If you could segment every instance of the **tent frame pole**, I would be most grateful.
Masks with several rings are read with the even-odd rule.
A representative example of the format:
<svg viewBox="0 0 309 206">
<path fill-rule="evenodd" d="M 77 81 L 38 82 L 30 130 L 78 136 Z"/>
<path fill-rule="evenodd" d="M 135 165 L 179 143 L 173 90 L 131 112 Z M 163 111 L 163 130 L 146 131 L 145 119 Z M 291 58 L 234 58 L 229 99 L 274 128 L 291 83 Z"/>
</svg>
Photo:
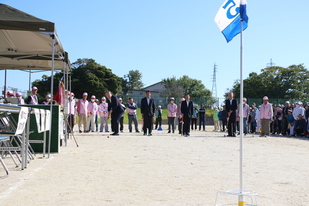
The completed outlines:
<svg viewBox="0 0 309 206">
<path fill-rule="evenodd" d="M 53 100 L 53 95 L 54 79 L 54 56 L 55 50 L 54 52 L 55 48 L 55 34 L 51 34 L 53 35 L 50 35 L 52 39 L 52 60 L 51 77 L 51 96 Z M 49 134 L 48 151 L 48 158 L 50 158 L 51 141 L 52 125 L 52 118 L 53 114 L 52 113 L 53 107 L 53 103 L 51 103 L 50 106 L 50 127 Z"/>
</svg>

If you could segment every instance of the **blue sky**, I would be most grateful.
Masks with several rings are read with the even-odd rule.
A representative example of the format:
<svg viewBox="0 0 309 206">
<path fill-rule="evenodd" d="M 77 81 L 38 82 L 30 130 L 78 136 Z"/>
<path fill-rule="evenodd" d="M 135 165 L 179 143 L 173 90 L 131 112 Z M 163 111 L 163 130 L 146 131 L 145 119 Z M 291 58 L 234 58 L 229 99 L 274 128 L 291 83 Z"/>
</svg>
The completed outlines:
<svg viewBox="0 0 309 206">
<path fill-rule="evenodd" d="M 59 37 L 64 48 L 69 54 L 72 63 L 79 58 L 93 58 L 99 63 L 111 69 L 116 75 L 123 77 L 130 70 L 139 70 L 143 76 L 142 81 L 147 86 L 160 81 L 164 78 L 187 76 L 196 79 L 201 80 L 208 90 L 212 90 L 212 79 L 214 63 L 217 63 L 217 91 L 218 97 L 222 98 L 227 88 L 231 88 L 235 80 L 239 79 L 239 35 L 228 44 L 213 20 L 224 0 L 154 0 L 93 0 L 85 1 L 77 0 L 53 1 L 31 0 L 2 0 L 2 3 L 9 5 L 32 15 L 55 23 Z M 254 72 L 260 73 L 261 69 L 265 68 L 271 59 L 276 66 L 288 67 L 290 65 L 303 63 L 308 69 L 309 63 L 308 54 L 309 44 L 308 40 L 309 0 L 296 0 L 292 2 L 276 0 L 270 1 L 264 0 L 254 1 L 248 0 L 247 12 L 249 19 L 248 27 L 244 34 L 244 78 L 248 77 L 249 73 Z M 7 85 L 22 89 L 28 89 L 28 73 L 22 72 L 8 71 L 8 80 Z M 43 74 L 51 75 L 49 72 L 33 74 L 32 79 L 40 79 Z M 0 86 L 4 85 L 4 72 L 0 70 Z"/>
</svg>

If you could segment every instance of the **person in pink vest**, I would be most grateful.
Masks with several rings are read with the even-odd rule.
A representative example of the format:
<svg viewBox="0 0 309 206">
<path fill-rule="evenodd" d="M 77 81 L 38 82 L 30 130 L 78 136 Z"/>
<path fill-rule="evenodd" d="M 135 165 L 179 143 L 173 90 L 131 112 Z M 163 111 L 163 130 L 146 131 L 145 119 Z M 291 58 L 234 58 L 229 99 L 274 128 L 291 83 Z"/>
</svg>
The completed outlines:
<svg viewBox="0 0 309 206">
<path fill-rule="evenodd" d="M 93 133 L 95 129 L 95 117 L 98 110 L 98 106 L 96 102 L 95 101 L 96 97 L 93 95 L 91 96 L 91 100 L 88 104 L 88 106 L 87 110 L 88 108 L 87 125 L 87 131 L 89 131 L 91 130 Z"/>
<path fill-rule="evenodd" d="M 22 99 L 22 95 L 19 91 L 18 93 L 17 91 L 16 96 L 18 99 L 18 105 L 22 105 L 25 104 L 23 97 Z"/>
<path fill-rule="evenodd" d="M 65 113 L 67 116 L 67 129 L 68 133 L 73 133 L 74 126 L 74 122 L 76 109 L 76 103 L 74 97 L 74 93 L 69 91 L 67 91 L 67 98 L 65 102 Z"/>
<path fill-rule="evenodd" d="M 128 100 L 128 102 L 126 106 L 127 106 L 128 110 L 128 117 L 129 123 L 128 128 L 129 126 L 129 132 L 132 132 L 132 122 L 133 120 L 135 126 L 135 130 L 138 134 L 140 131 L 138 129 L 138 123 L 137 118 L 136 111 L 138 107 L 137 108 L 136 102 L 135 104 L 133 98 L 130 97 Z"/>
<path fill-rule="evenodd" d="M 33 87 L 32 89 L 32 93 L 28 96 L 27 103 L 29 104 L 36 105 L 38 104 L 38 100 L 37 93 L 38 89 L 37 87 Z"/>
<path fill-rule="evenodd" d="M 46 95 L 44 103 L 43 101 L 42 104 L 47 105 L 49 105 L 51 102 L 51 95 L 49 94 L 47 95 Z"/>
<path fill-rule="evenodd" d="M 88 104 L 87 97 L 88 95 L 85 91 L 83 94 L 83 98 L 78 101 L 77 106 L 77 111 L 79 118 L 78 128 L 79 126 L 79 132 L 82 133 L 81 127 L 83 123 L 83 129 L 85 133 L 87 130 L 87 118 L 88 108 Z"/>
<path fill-rule="evenodd" d="M 266 137 L 270 135 L 270 122 L 273 116 L 273 112 L 272 105 L 268 102 L 268 98 L 269 97 L 265 96 L 263 98 L 263 103 L 260 108 L 260 112 L 261 126 L 261 137 L 265 136 Z"/>
<path fill-rule="evenodd" d="M 105 128 L 105 132 L 109 132 L 108 125 L 109 114 L 108 107 L 108 103 L 106 103 L 106 98 L 104 97 L 101 98 L 102 102 L 99 106 L 99 109 L 98 109 L 101 121 L 100 128 L 100 132 L 103 132 L 103 128 Z"/>
<path fill-rule="evenodd" d="M 250 110 L 249 105 L 245 102 L 247 102 L 247 99 L 245 98 L 243 98 L 243 104 L 239 104 L 238 107 L 237 114 L 238 112 L 238 116 L 240 119 L 240 112 L 242 109 L 243 113 L 243 127 L 244 131 L 243 132 L 245 135 L 248 134 L 248 123 Z"/>
<path fill-rule="evenodd" d="M 170 97 L 170 105 L 169 103 L 167 108 L 168 110 L 168 133 L 171 133 L 171 129 L 172 127 L 172 131 L 174 134 L 175 126 L 175 120 L 177 113 L 177 105 L 173 102 L 176 100 L 172 97 L 171 99 Z"/>
</svg>

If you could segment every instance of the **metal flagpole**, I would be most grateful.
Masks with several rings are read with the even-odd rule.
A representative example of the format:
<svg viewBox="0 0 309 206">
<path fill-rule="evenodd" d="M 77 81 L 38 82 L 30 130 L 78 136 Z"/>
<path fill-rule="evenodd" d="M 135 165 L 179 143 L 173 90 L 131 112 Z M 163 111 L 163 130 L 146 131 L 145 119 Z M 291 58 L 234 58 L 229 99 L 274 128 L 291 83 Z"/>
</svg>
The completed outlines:
<svg viewBox="0 0 309 206">
<path fill-rule="evenodd" d="M 240 101 L 239 105 L 240 129 L 240 186 L 238 206 L 244 206 L 243 185 L 243 139 L 244 129 L 243 110 L 243 40 L 242 21 L 243 21 L 241 18 L 240 25 Z"/>
</svg>

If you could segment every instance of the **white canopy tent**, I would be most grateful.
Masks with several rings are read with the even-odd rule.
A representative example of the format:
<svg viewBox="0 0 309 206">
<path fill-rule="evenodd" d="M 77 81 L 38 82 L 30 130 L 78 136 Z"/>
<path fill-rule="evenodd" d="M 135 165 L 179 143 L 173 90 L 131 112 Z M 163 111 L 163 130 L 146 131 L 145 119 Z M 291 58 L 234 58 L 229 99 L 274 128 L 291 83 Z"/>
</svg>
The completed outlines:
<svg viewBox="0 0 309 206">
<path fill-rule="evenodd" d="M 47 71 L 51 71 L 51 77 L 54 75 L 54 70 L 63 70 L 64 74 L 67 76 L 69 69 L 69 62 L 67 53 L 64 50 L 59 39 L 53 22 L 46 21 L 4 4 L 0 4 L 0 70 L 20 70 L 29 72 L 30 70 Z M 51 95 L 53 96 L 54 79 L 51 78 Z M 51 139 L 51 131 L 49 134 L 49 146 Z M 52 114 L 52 104 L 50 108 Z M 48 153 L 50 153 L 50 147 Z M 67 83 L 65 83 L 66 87 Z"/>
</svg>

